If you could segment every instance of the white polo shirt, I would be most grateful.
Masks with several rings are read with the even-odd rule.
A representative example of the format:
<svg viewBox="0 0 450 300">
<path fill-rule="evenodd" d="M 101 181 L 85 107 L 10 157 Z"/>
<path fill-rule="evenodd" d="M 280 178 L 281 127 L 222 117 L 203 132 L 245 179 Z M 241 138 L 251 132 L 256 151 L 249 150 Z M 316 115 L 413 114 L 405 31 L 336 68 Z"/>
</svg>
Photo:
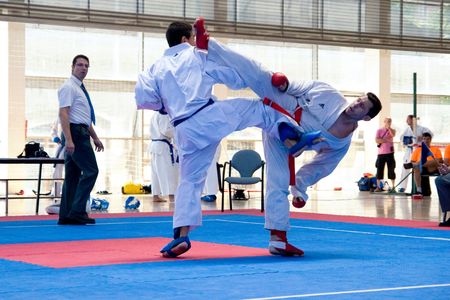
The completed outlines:
<svg viewBox="0 0 450 300">
<path fill-rule="evenodd" d="M 91 121 L 92 123 L 91 116 L 90 107 L 86 96 L 81 88 L 82 82 L 73 75 L 65 81 L 63 85 L 59 88 L 58 93 L 59 108 L 70 107 L 69 116 L 69 122 L 76 124 L 84 124 L 90 127 Z"/>
</svg>

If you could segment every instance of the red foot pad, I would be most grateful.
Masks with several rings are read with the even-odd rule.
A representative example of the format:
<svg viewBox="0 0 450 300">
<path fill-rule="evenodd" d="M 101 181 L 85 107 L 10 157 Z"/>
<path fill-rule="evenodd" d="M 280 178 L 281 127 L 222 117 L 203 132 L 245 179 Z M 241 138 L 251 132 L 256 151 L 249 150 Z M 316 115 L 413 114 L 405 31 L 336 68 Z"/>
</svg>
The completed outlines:
<svg viewBox="0 0 450 300">
<path fill-rule="evenodd" d="M 135 238 L 119 239 L 54 242 L 11 244 L 0 245 L 0 258 L 8 260 L 23 262 L 38 265 L 55 268 L 64 268 L 71 267 L 142 263 L 168 261 L 165 257 L 164 259 L 159 252 L 162 245 L 169 243 L 173 239 L 167 238 Z M 174 260 L 194 260 L 215 259 L 240 257 L 267 256 L 267 250 L 262 248 L 257 248 L 223 244 L 219 244 L 195 241 L 191 241 L 192 245 L 192 249 L 184 255 Z"/>
<path fill-rule="evenodd" d="M 294 197 L 292 201 L 292 205 L 297 208 L 302 208 L 306 205 L 306 201 L 299 197 Z"/>
<path fill-rule="evenodd" d="M 271 230 L 271 239 L 269 242 L 269 251 L 272 255 L 291 256 L 302 256 L 304 255 L 304 251 L 288 243 L 287 238 L 287 232 L 285 231 L 275 230 Z"/>
<path fill-rule="evenodd" d="M 269 244 L 269 252 L 274 255 L 289 256 L 302 256 L 304 255 L 304 251 L 286 242 L 280 241 L 270 241 Z"/>
</svg>

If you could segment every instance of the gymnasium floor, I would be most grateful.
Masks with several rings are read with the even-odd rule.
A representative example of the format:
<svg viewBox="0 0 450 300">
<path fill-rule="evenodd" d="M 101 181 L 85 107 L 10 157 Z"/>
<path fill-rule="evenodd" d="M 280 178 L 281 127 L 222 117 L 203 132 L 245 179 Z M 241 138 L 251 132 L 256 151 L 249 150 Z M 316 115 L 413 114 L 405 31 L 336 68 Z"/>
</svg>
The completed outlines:
<svg viewBox="0 0 450 300">
<path fill-rule="evenodd" d="M 330 191 L 316 191 L 312 190 L 308 191 L 310 199 L 305 207 L 300 210 L 290 207 L 293 212 L 298 211 L 324 214 L 389 218 L 409 220 L 418 220 L 438 222 L 442 217 L 440 213 L 439 203 L 433 180 L 431 183 L 432 189 L 432 193 L 431 197 L 425 197 L 420 201 L 412 200 L 411 197 L 403 194 L 384 194 L 364 192 L 359 192 L 356 186 L 354 190 Z M 140 200 L 141 204 L 138 212 L 169 212 L 173 210 L 173 203 L 168 202 L 153 202 L 151 195 L 134 195 Z M 118 190 L 110 190 L 111 195 L 98 195 L 93 192 L 92 197 L 105 199 L 111 202 L 107 213 L 121 213 L 126 212 L 124 205 L 127 195 L 122 195 L 119 188 Z M 35 207 L 35 200 L 32 199 L 20 200 L 10 200 L 9 205 L 9 216 L 34 215 Z M 249 201 L 233 200 L 233 209 L 260 209 L 260 204 L 259 193 L 255 192 L 251 192 Z M 221 205 L 221 195 L 219 192 L 217 201 L 211 203 L 203 202 L 202 205 L 203 210 L 219 210 Z M 49 199 L 41 199 L 39 214 L 46 215 L 45 208 L 53 202 Z M 0 217 L 5 215 L 5 201 L 0 199 Z M 228 201 L 228 193 L 226 193 L 225 200 L 225 208 L 229 208 Z M 26 192 L 31 195 L 31 190 Z"/>
<path fill-rule="evenodd" d="M 98 224 L 91 226 L 56 226 L 56 216 L 45 215 L 46 200 L 41 203 L 42 214 L 33 217 L 34 200 L 11 200 L 9 217 L 0 217 L 0 269 L 4 275 L 0 276 L 0 299 L 112 299 L 123 299 L 130 296 L 134 299 L 298 299 L 303 298 L 326 299 L 441 299 L 450 293 L 450 281 L 447 275 L 450 264 L 450 229 L 436 226 L 440 217 L 436 194 L 419 202 L 401 194 L 395 196 L 355 191 L 311 191 L 312 198 L 303 210 L 293 209 L 289 241 L 305 250 L 305 256 L 298 258 L 275 257 L 267 253 L 268 233 L 263 229 L 264 217 L 258 210 L 260 203 L 256 192 L 249 201 L 234 201 L 234 211 L 222 213 L 217 210 L 221 203 L 203 203 L 205 225 L 191 233 L 192 250 L 178 259 L 161 259 L 159 249 L 170 240 L 172 203 L 155 203 L 149 195 L 137 195 L 141 202 L 140 210 L 124 212 L 123 203 L 126 196 L 116 193 L 101 197 L 110 200 L 110 207 L 107 213 L 94 213 Z M 4 203 L 0 202 L 0 209 L 4 209 Z"/>
</svg>

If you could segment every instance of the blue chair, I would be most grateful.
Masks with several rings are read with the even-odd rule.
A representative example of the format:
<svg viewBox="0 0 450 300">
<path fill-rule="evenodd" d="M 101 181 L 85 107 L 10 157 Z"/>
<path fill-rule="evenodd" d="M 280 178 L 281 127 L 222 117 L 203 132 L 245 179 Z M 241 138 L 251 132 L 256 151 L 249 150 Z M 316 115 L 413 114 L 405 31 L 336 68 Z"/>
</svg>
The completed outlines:
<svg viewBox="0 0 450 300">
<path fill-rule="evenodd" d="M 232 210 L 232 185 L 252 185 L 261 182 L 261 212 L 264 212 L 264 169 L 265 163 L 257 152 L 253 150 L 241 150 L 234 154 L 231 160 L 223 165 L 222 178 L 220 188 L 222 195 L 222 203 L 221 210 L 224 211 L 224 186 L 226 181 L 228 183 L 228 187 L 230 206 L 230 210 Z M 252 175 L 259 169 L 261 169 L 261 177 L 255 177 Z M 239 174 L 239 176 L 231 176 L 232 169 L 236 170 Z M 228 176 L 226 177 L 227 169 L 228 171 Z M 218 164 L 218 170 L 221 168 Z"/>
</svg>

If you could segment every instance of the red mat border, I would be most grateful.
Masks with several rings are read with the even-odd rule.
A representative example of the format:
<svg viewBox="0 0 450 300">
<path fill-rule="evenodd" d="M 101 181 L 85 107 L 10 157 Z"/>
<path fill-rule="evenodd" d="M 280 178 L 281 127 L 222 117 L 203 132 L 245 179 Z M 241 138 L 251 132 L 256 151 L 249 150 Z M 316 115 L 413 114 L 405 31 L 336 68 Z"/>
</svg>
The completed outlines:
<svg viewBox="0 0 450 300">
<path fill-rule="evenodd" d="M 427 229 L 440 230 L 450 230 L 450 227 L 439 227 L 437 222 L 413 220 L 406 220 L 383 218 L 340 215 L 323 214 L 303 212 L 291 212 L 290 214 L 291 218 L 296 219 L 313 220 L 362 224 L 378 225 Z M 101 213 L 91 214 L 91 217 L 100 219 L 109 218 L 118 218 L 162 216 L 172 216 L 174 212 L 137 212 L 133 213 Z M 21 221 L 54 220 L 58 220 L 58 216 L 54 215 L 39 215 L 37 216 L 12 216 L 0 217 L 0 222 Z M 235 210 L 222 212 L 218 210 L 214 210 L 202 211 L 203 215 L 225 215 L 236 214 L 260 216 L 264 216 L 265 215 L 258 210 L 254 209 L 246 209 L 242 210 Z"/>
<path fill-rule="evenodd" d="M 269 254 L 266 248 L 259 248 L 234 245 L 197 241 L 191 240 L 193 247 L 189 252 L 182 256 L 172 259 L 163 258 L 159 251 L 161 247 L 170 242 L 171 238 L 155 237 L 150 237 L 146 238 L 126 238 L 95 240 L 63 241 L 55 242 L 42 242 L 15 244 L 8 244 L 0 245 L 0 258 L 12 261 L 16 261 L 31 264 L 52 268 L 63 268 L 97 266 L 106 265 L 164 262 L 183 260 L 227 259 L 234 258 L 268 256 Z"/>
</svg>

